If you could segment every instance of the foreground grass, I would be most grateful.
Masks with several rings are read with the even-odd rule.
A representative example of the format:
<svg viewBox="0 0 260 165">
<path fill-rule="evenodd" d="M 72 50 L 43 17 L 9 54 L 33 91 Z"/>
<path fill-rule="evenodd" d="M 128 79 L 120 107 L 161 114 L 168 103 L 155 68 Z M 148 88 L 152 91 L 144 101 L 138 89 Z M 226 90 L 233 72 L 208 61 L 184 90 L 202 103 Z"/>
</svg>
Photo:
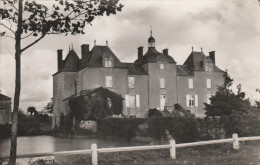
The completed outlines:
<svg viewBox="0 0 260 165">
<path fill-rule="evenodd" d="M 176 160 L 170 159 L 169 150 L 167 149 L 159 150 L 124 152 L 100 154 L 98 154 L 99 165 L 156 165 L 160 164 L 167 165 L 173 165 L 171 164 L 181 165 L 185 164 L 186 165 L 260 165 L 260 142 L 248 142 L 240 145 L 240 150 L 233 150 L 231 143 L 225 144 L 202 146 L 194 147 L 190 147 L 177 149 L 177 156 Z M 31 161 L 27 164 L 34 165 L 73 165 L 71 164 L 82 165 L 91 164 L 91 155 L 78 155 L 76 156 L 57 156 L 54 160 L 50 158 L 39 159 L 35 161 Z"/>
</svg>

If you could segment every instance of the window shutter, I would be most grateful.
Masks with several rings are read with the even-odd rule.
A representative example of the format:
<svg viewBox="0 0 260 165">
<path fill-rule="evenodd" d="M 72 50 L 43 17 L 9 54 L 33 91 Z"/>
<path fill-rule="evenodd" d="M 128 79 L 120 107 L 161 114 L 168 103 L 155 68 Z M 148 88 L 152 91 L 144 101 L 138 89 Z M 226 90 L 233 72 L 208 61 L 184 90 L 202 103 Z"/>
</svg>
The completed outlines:
<svg viewBox="0 0 260 165">
<path fill-rule="evenodd" d="M 211 87 L 211 79 L 207 79 L 206 81 L 207 85 L 207 88 L 210 89 Z"/>
<path fill-rule="evenodd" d="M 186 106 L 189 107 L 189 95 L 186 95 Z"/>
<path fill-rule="evenodd" d="M 195 107 L 198 107 L 198 95 L 195 95 Z"/>
<path fill-rule="evenodd" d="M 194 87 L 194 80 L 192 79 L 188 79 L 188 83 L 189 89 L 193 89 Z"/>
<path fill-rule="evenodd" d="M 140 95 L 136 95 L 136 107 L 140 107 Z"/>
<path fill-rule="evenodd" d="M 127 109 L 129 106 L 129 95 L 125 95 L 125 102 Z"/>
</svg>

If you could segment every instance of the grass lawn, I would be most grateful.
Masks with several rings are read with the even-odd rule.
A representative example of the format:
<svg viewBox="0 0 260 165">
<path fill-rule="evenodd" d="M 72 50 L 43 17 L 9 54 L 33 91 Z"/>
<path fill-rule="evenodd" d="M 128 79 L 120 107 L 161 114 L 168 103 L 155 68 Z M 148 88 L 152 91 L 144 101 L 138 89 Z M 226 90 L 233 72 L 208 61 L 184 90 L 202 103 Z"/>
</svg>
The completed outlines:
<svg viewBox="0 0 260 165">
<path fill-rule="evenodd" d="M 214 145 L 210 145 L 193 147 L 181 148 L 177 149 L 177 158 L 174 160 L 170 160 L 169 149 L 156 150 L 138 151 L 129 152 L 109 153 L 98 154 L 99 165 L 174 165 L 225 165 L 260 165 L 260 141 L 258 142 L 245 142 L 240 145 L 240 150 L 233 150 L 232 143 Z M 43 163 L 47 161 L 39 160 L 31 164 L 52 165 L 60 164 L 73 165 L 71 164 L 82 165 L 91 164 L 91 156 L 89 155 L 84 156 L 80 155 L 75 156 L 65 156 L 55 157 L 56 161 L 49 161 L 49 163 Z"/>
</svg>

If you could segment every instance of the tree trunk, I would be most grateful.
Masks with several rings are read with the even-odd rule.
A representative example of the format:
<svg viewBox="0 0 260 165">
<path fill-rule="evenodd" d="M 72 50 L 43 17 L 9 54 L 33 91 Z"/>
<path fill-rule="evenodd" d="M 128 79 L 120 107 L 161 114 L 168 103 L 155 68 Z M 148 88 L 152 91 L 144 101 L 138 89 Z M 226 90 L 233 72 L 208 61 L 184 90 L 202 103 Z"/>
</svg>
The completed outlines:
<svg viewBox="0 0 260 165">
<path fill-rule="evenodd" d="M 16 164 L 16 160 L 17 140 L 17 132 L 18 116 L 19 102 L 21 86 L 21 43 L 22 23 L 22 16 L 23 4 L 22 0 L 19 0 L 18 17 L 17 32 L 16 30 L 15 37 L 15 51 L 16 70 L 15 85 L 14 104 L 13 109 L 12 124 L 11 141 L 10 156 L 9 163 L 10 165 L 14 165 Z"/>
</svg>

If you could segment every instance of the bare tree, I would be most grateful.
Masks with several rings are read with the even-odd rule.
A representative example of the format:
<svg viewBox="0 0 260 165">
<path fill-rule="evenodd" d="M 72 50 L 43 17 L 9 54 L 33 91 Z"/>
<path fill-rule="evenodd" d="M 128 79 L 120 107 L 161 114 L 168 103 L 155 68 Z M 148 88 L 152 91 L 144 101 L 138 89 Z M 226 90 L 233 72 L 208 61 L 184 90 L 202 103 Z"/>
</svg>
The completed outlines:
<svg viewBox="0 0 260 165">
<path fill-rule="evenodd" d="M 47 1 L 21 0 L 0 0 L 0 26 L 4 27 L 7 30 L 0 32 L 0 36 L 11 38 L 15 40 L 15 60 L 16 64 L 15 87 L 13 114 L 12 123 L 11 144 L 9 165 L 14 165 L 16 162 L 17 134 L 17 118 L 19 103 L 21 84 L 21 56 L 23 52 L 40 41 L 41 40 L 48 35 L 65 34 L 63 35 L 72 34 L 72 35 L 79 34 L 84 34 L 84 28 L 86 24 L 91 24 L 95 17 L 100 16 L 114 14 L 122 9 L 123 5 L 118 3 L 119 0 L 76 0 L 72 1 L 64 0 Z M 20 43 L 26 39 L 32 40 L 32 42 L 22 48 Z M 48 2 L 48 4 L 44 4 L 44 2 Z"/>
</svg>

